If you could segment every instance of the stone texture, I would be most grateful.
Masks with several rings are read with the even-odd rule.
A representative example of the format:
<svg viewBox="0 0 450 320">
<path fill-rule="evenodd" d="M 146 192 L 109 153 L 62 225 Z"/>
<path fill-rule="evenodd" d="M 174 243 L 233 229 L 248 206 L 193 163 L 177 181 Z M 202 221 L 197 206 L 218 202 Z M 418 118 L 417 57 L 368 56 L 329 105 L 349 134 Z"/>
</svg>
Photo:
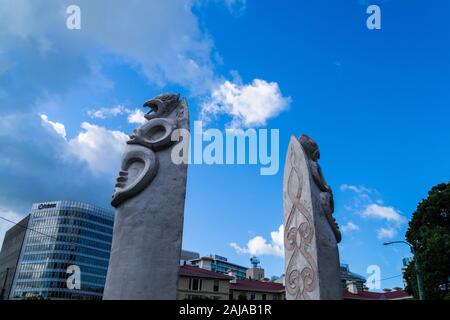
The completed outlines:
<svg viewBox="0 0 450 320">
<path fill-rule="evenodd" d="M 304 134 L 299 140 L 292 136 L 289 145 L 285 164 L 283 186 L 284 211 L 285 271 L 286 299 L 290 300 L 325 299 L 342 299 L 342 290 L 340 280 L 339 256 L 337 244 L 342 238 L 337 225 L 332 215 L 334 208 L 332 191 L 325 181 L 317 161 L 320 157 L 320 153 L 316 143 Z"/>
<path fill-rule="evenodd" d="M 111 204 L 116 207 L 116 212 L 111 254 L 103 298 L 107 300 L 116 299 L 176 299 L 181 248 L 187 173 L 187 164 L 175 165 L 171 159 L 171 151 L 175 144 L 170 139 L 172 131 L 178 128 L 189 129 L 189 121 L 187 103 L 185 99 L 180 100 L 178 95 L 164 94 L 145 103 L 153 112 L 146 115 L 148 122 L 136 129 L 128 142 Z"/>
</svg>

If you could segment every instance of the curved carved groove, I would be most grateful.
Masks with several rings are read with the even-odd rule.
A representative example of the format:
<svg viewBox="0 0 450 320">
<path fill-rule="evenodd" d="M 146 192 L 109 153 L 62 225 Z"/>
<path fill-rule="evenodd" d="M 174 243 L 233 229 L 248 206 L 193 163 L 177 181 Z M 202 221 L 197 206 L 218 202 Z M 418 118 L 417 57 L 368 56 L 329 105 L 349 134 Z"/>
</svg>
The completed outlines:
<svg viewBox="0 0 450 320">
<path fill-rule="evenodd" d="M 298 254 L 295 250 L 289 261 L 288 266 L 286 270 L 286 286 L 285 286 L 288 293 L 293 296 L 297 296 L 298 292 L 302 291 L 301 287 L 302 287 L 302 280 L 300 276 L 300 272 L 296 269 L 295 264 L 295 263 L 298 258 Z"/>
<path fill-rule="evenodd" d="M 156 150 L 170 146 L 174 141 L 171 141 L 171 136 L 176 127 L 176 123 L 163 118 L 156 118 L 149 121 L 134 131 L 134 134 L 130 136 L 130 140 L 126 144 L 138 144 L 151 149 Z"/>
<path fill-rule="evenodd" d="M 131 150 L 125 154 L 122 163 L 121 171 L 119 175 L 111 204 L 112 206 L 117 207 L 126 200 L 132 197 L 144 189 L 153 179 L 155 177 L 158 170 L 158 161 L 153 151 L 144 147 L 136 146 L 136 150 Z M 134 170 L 139 172 L 133 176 L 130 176 L 128 171 L 134 166 Z M 143 164 L 143 168 L 139 168 L 139 164 Z"/>
<path fill-rule="evenodd" d="M 311 299 L 309 293 L 314 291 L 317 285 L 317 268 L 315 258 L 309 253 L 309 249 L 314 239 L 314 230 L 312 218 L 312 213 L 305 207 L 301 201 L 302 194 L 304 186 L 304 178 L 302 173 L 297 170 L 299 160 L 292 144 L 289 149 L 289 155 L 288 159 L 290 166 L 286 185 L 287 189 L 285 193 L 289 201 L 284 204 L 290 203 L 290 207 L 286 208 L 288 213 L 285 224 L 285 250 L 287 255 L 291 254 L 286 270 L 286 289 L 289 294 L 296 299 Z M 300 258 L 307 264 L 300 270 L 298 269 L 297 262 Z M 303 217 L 304 221 L 297 225 L 296 216 Z"/>
</svg>

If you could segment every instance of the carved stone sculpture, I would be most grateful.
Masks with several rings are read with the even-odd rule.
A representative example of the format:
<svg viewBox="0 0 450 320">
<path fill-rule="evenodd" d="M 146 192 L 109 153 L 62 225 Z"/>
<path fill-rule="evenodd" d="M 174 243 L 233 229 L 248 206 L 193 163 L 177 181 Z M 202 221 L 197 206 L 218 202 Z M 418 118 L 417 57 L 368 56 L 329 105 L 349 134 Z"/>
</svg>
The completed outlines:
<svg viewBox="0 0 450 320">
<path fill-rule="evenodd" d="M 333 217 L 334 206 L 332 190 L 326 183 L 319 165 L 317 161 L 320 157 L 319 147 L 309 136 L 303 135 L 298 140 L 292 136 L 289 145 L 285 163 L 283 187 L 284 209 L 285 275 L 286 299 L 291 300 L 324 299 L 342 299 L 342 290 L 340 276 L 339 254 L 337 244 L 342 238 L 337 224 Z"/>
<path fill-rule="evenodd" d="M 110 260 L 103 298 L 108 299 L 176 299 L 182 234 L 187 173 L 187 163 L 175 164 L 171 158 L 171 152 L 177 141 L 172 141 L 171 136 L 175 129 L 189 129 L 189 117 L 186 99 L 179 100 L 179 95 L 171 94 L 164 94 L 146 102 L 144 106 L 149 107 L 150 111 L 144 116 L 148 121 L 134 131 L 127 144 L 111 203 L 116 208 L 116 212 Z"/>
</svg>

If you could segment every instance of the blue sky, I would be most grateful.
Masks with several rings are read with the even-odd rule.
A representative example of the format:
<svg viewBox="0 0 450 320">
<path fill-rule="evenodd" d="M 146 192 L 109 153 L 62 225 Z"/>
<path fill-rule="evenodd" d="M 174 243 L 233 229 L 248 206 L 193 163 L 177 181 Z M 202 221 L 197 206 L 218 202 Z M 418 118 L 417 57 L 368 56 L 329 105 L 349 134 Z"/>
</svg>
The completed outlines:
<svg viewBox="0 0 450 320">
<path fill-rule="evenodd" d="M 0 0 L 0 210 L 3 216 L 18 221 L 34 202 L 56 199 L 75 199 L 108 207 L 125 139 L 141 119 L 142 102 L 162 92 L 179 92 L 189 100 L 192 122 L 206 116 L 211 119 L 207 126 L 223 129 L 230 127 L 280 129 L 280 172 L 272 176 L 260 176 L 259 166 L 191 165 L 189 169 L 183 247 L 204 254 L 216 253 L 248 266 L 251 254 L 257 254 L 268 276 L 281 274 L 283 270 L 279 232 L 283 217 L 282 198 L 282 177 L 285 153 L 290 135 L 309 134 L 319 143 L 322 156 L 320 163 L 335 196 L 335 216 L 344 233 L 340 248 L 341 262 L 350 264 L 350 269 L 365 276 L 368 265 L 379 265 L 382 279 L 401 274 L 401 258 L 409 255 L 408 248 L 400 246 L 383 247 L 382 241 L 404 238 L 407 222 L 418 203 L 432 186 L 450 179 L 450 35 L 447 17 L 450 5 L 444 1 L 372 1 L 381 7 L 382 30 L 368 30 L 366 24 L 368 3 L 361 1 L 298 1 L 213 0 L 205 1 L 52 1 Z M 65 9 L 74 2 L 81 8 L 81 30 L 67 30 Z M 381 282 L 381 288 L 402 286 L 401 276 Z M 0 220 L 0 238 L 9 226 Z"/>
</svg>

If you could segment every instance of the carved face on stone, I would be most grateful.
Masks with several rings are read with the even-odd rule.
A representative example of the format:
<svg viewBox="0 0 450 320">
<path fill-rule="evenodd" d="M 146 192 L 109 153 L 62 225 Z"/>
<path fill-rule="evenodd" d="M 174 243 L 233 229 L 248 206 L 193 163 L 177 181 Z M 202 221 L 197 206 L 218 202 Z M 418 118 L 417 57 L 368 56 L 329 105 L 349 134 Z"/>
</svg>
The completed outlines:
<svg viewBox="0 0 450 320">
<path fill-rule="evenodd" d="M 151 110 L 143 116 L 148 120 L 156 118 L 164 117 L 171 113 L 177 106 L 179 101 L 179 94 L 163 94 L 152 99 L 145 102 L 143 106 L 147 107 Z"/>
<path fill-rule="evenodd" d="M 317 161 L 320 157 L 320 151 L 317 144 L 313 139 L 308 136 L 304 134 L 299 138 L 299 141 L 308 157 L 310 159 L 313 161 Z"/>
<path fill-rule="evenodd" d="M 127 146 L 122 161 L 121 169 L 118 177 L 113 196 L 112 205 L 117 207 L 126 200 L 136 195 L 148 186 L 156 175 L 158 170 L 159 165 L 157 157 L 155 153 L 161 150 L 169 147 L 175 142 L 171 140 L 171 135 L 178 125 L 177 118 L 178 113 L 174 111 L 179 105 L 179 94 L 163 94 L 146 102 L 144 106 L 150 108 L 150 112 L 144 116 L 148 121 L 135 130 L 127 142 Z"/>
</svg>

